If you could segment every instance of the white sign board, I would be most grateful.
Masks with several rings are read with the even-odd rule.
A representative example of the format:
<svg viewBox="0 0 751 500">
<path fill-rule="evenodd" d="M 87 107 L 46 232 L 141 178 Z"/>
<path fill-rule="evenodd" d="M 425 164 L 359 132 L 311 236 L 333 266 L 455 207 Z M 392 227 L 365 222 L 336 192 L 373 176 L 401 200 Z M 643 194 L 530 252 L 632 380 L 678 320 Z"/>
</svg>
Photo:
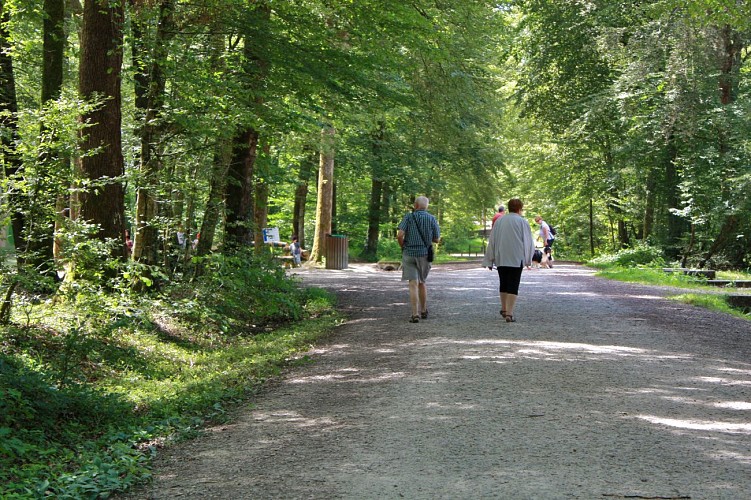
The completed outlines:
<svg viewBox="0 0 751 500">
<path fill-rule="evenodd" d="M 262 230 L 264 243 L 271 243 L 280 242 L 279 230 L 278 226 L 273 228 L 265 228 Z"/>
</svg>

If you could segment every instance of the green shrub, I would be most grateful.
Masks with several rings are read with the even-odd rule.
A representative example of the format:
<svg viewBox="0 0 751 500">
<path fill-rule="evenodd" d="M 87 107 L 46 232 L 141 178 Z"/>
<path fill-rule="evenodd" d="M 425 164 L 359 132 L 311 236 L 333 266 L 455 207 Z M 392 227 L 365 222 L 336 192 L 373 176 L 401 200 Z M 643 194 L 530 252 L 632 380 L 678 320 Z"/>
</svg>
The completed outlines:
<svg viewBox="0 0 751 500">
<path fill-rule="evenodd" d="M 187 297 L 180 302 L 174 312 L 193 323 L 224 332 L 237 331 L 255 331 L 269 325 L 301 318 L 300 291 L 279 265 L 268 256 L 256 256 L 249 252 L 243 252 L 230 256 L 216 254 L 203 258 L 198 263 L 203 271 L 195 283 L 179 286 L 171 292 Z"/>
<path fill-rule="evenodd" d="M 641 244 L 632 248 L 624 249 L 614 254 L 602 255 L 590 260 L 587 264 L 597 267 L 609 267 L 613 266 L 628 267 L 635 267 L 639 266 L 652 267 L 664 267 L 665 263 L 663 254 L 661 249 L 656 247 Z"/>
</svg>

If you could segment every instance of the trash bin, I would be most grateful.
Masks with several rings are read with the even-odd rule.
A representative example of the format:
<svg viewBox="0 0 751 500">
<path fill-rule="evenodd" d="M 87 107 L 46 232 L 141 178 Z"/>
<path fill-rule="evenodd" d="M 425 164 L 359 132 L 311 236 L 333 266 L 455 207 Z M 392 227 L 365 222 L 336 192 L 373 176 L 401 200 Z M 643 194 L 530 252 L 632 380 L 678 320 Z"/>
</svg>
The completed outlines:
<svg viewBox="0 0 751 500">
<path fill-rule="evenodd" d="M 345 235 L 333 234 L 327 234 L 325 242 L 326 243 L 325 254 L 325 265 L 326 269 L 334 269 L 339 270 L 348 268 L 348 239 Z"/>
</svg>

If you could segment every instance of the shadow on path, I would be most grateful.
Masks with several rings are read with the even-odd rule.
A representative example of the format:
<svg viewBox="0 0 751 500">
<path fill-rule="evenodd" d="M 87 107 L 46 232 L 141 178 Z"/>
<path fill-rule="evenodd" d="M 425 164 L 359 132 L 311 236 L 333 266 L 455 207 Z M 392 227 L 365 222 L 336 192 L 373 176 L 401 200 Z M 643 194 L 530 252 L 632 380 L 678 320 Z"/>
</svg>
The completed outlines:
<svg viewBox="0 0 751 500">
<path fill-rule="evenodd" d="M 582 266 L 558 264 L 555 269 L 524 271 L 515 324 L 505 324 L 498 314 L 497 274 L 472 264 L 435 266 L 429 278 L 430 319 L 410 325 L 407 292 L 398 272 L 378 271 L 374 266 L 354 265 L 348 270 L 301 270 L 298 274 L 306 285 L 333 289 L 350 319 L 310 354 L 315 363 L 294 369 L 269 387 L 233 424 L 214 428 L 204 437 L 166 451 L 157 462 L 156 481 L 136 496 L 152 498 L 647 498 L 747 498 L 751 487 L 751 328 L 747 322 L 665 299 L 662 289 L 600 280 Z"/>
</svg>

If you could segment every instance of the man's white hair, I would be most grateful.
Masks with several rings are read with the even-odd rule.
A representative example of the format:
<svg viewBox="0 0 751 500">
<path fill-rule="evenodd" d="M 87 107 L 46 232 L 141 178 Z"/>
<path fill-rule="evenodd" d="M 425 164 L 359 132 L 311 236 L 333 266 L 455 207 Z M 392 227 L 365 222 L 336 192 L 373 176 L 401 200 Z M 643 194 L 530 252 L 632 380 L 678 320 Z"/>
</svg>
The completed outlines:
<svg viewBox="0 0 751 500">
<path fill-rule="evenodd" d="M 427 209 L 429 205 L 429 200 L 427 197 L 423 196 L 419 196 L 415 198 L 415 204 L 417 208 L 422 209 Z"/>
</svg>

